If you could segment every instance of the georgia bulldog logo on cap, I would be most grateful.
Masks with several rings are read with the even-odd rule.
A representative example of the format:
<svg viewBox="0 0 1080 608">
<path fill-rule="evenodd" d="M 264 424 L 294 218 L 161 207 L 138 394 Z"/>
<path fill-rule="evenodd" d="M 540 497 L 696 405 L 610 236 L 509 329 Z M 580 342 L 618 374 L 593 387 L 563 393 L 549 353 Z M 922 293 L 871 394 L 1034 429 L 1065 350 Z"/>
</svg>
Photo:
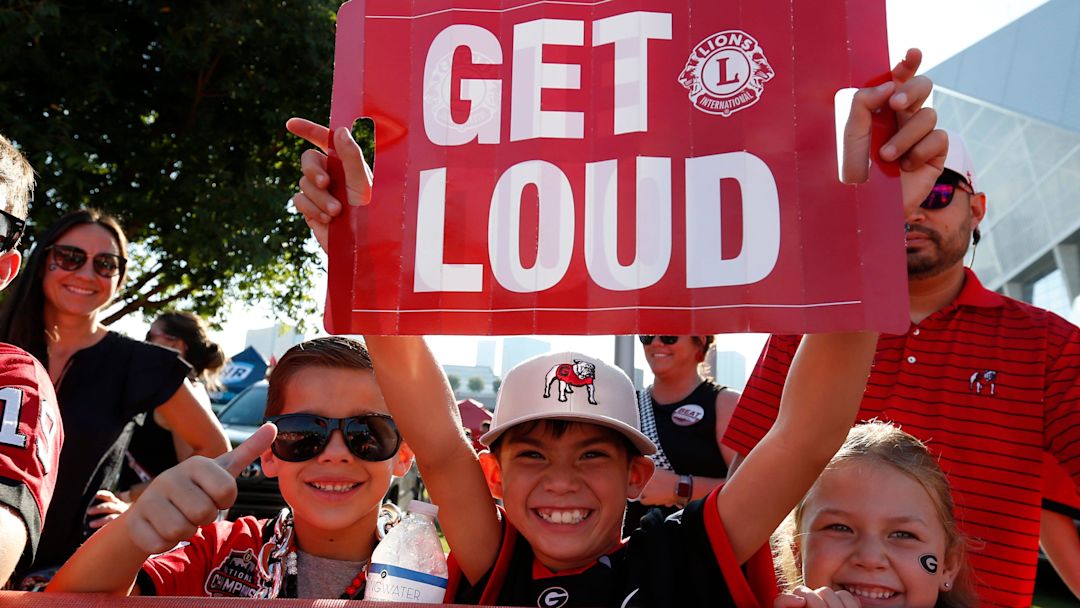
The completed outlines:
<svg viewBox="0 0 1080 608">
<path fill-rule="evenodd" d="M 545 377 L 544 398 L 549 398 L 552 384 L 557 383 L 558 401 L 567 402 L 566 394 L 574 392 L 573 388 L 585 387 L 587 391 L 588 402 L 596 406 L 594 381 L 595 377 L 595 365 L 590 362 L 575 359 L 572 364 L 568 363 L 557 364 L 550 369 Z"/>
<path fill-rule="evenodd" d="M 701 41 L 692 51 L 685 67 L 678 80 L 689 92 L 689 99 L 695 107 L 704 112 L 725 117 L 754 104 L 759 100 L 764 89 L 764 83 L 772 79 L 775 74 L 756 39 L 741 30 L 729 30 L 716 33 Z"/>
</svg>

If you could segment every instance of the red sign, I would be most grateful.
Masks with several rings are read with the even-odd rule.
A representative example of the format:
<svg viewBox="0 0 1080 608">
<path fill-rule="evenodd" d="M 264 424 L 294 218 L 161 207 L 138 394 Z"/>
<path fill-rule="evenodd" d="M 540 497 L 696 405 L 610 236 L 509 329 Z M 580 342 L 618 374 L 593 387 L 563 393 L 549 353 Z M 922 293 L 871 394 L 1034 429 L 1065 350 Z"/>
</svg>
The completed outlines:
<svg viewBox="0 0 1080 608">
<path fill-rule="evenodd" d="M 340 8 L 331 127 L 344 126 L 365 115 L 375 121 L 377 154 L 371 205 L 348 209 L 331 227 L 327 330 L 336 333 L 405 334 L 552 334 L 794 332 L 868 328 L 902 331 L 908 324 L 900 183 L 874 168 L 869 182 L 857 187 L 838 183 L 833 95 L 840 89 L 882 82 L 888 74 L 884 2 L 761 0 L 558 0 L 467 0 L 445 1 L 351 0 Z"/>
</svg>

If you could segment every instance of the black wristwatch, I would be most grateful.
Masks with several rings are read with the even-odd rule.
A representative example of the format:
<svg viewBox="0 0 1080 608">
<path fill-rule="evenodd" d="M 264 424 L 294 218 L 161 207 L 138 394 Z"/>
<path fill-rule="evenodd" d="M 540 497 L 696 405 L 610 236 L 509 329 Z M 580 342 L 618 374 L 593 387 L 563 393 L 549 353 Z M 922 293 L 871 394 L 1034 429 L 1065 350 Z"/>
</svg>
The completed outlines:
<svg viewBox="0 0 1080 608">
<path fill-rule="evenodd" d="M 676 494 L 679 506 L 685 507 L 692 497 L 693 489 L 693 479 L 691 475 L 680 475 L 676 487 Z"/>
</svg>

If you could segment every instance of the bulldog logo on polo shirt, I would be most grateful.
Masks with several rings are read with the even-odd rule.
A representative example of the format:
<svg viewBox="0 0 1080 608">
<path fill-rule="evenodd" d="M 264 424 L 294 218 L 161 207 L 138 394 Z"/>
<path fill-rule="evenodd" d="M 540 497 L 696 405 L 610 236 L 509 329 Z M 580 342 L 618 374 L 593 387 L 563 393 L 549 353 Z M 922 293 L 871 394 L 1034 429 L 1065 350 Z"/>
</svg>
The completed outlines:
<svg viewBox="0 0 1080 608">
<path fill-rule="evenodd" d="M 986 370 L 980 371 L 976 370 L 970 377 L 969 382 L 969 389 L 978 394 L 982 394 L 985 390 L 989 396 L 995 395 L 996 387 L 997 372 L 993 370 Z"/>
<path fill-rule="evenodd" d="M 549 398 L 552 384 L 557 383 L 558 401 L 567 402 L 566 393 L 573 393 L 574 388 L 586 387 L 588 394 L 588 400 L 590 404 L 596 405 L 594 384 L 595 376 L 595 364 L 575 359 L 572 364 L 564 363 L 554 365 L 545 376 L 544 398 Z"/>
</svg>

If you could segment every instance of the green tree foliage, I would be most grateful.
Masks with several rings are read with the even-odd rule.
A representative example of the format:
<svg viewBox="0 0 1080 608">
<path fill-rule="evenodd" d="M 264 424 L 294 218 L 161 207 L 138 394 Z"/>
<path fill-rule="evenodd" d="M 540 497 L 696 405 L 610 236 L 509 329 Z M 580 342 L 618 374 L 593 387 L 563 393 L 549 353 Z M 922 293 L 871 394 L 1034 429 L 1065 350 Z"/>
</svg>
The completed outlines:
<svg viewBox="0 0 1080 608">
<path fill-rule="evenodd" d="M 451 389 L 456 392 L 459 388 L 461 383 L 461 379 L 455 375 L 451 374 L 447 376 Z"/>
<path fill-rule="evenodd" d="M 468 389 L 473 393 L 478 393 L 483 390 L 485 384 L 482 378 L 478 377 L 471 377 L 468 381 Z"/>
<path fill-rule="evenodd" d="M 496 377 L 492 382 L 492 387 L 493 391 L 497 393 L 501 385 L 501 379 Z"/>
<path fill-rule="evenodd" d="M 182 2 L 157 0 L 13 0 L 0 6 L 0 131 L 19 143 L 40 176 L 30 218 L 39 230 L 68 209 L 95 206 L 119 217 L 134 245 L 121 310 L 108 321 L 138 310 L 149 316 L 164 307 L 180 305 L 210 317 L 231 302 L 271 302 L 278 315 L 299 319 L 313 311 L 312 274 L 318 263 L 304 220 L 286 206 L 299 178 L 298 157 L 307 146 L 284 130 L 284 121 L 293 114 L 323 121 L 329 114 L 336 10 L 341 0 L 189 0 Z M 370 150 L 371 131 L 359 135 Z"/>
</svg>

